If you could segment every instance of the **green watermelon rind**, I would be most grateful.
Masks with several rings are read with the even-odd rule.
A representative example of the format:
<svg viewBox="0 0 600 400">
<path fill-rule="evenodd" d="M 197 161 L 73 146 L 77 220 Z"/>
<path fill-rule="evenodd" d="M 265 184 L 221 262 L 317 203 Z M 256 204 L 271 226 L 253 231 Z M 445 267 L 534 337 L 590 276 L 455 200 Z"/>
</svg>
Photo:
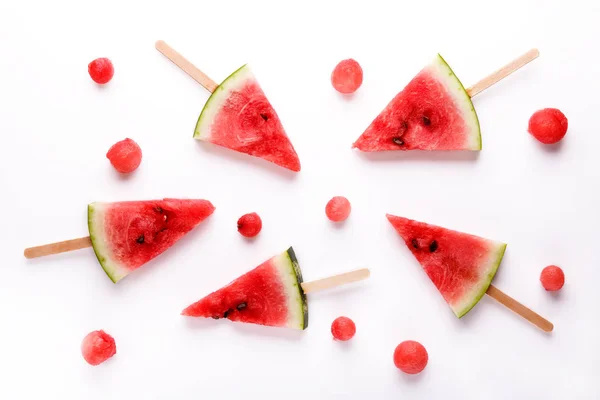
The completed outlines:
<svg viewBox="0 0 600 400">
<path fill-rule="evenodd" d="M 281 277 L 284 284 L 288 301 L 288 309 L 293 313 L 290 321 L 288 321 L 288 327 L 297 329 L 304 330 L 308 327 L 308 308 L 306 295 L 301 286 L 303 278 L 299 263 L 292 247 L 282 254 L 285 258 L 284 262 L 277 268 L 282 272 L 284 272 L 284 276 Z"/>
<path fill-rule="evenodd" d="M 244 64 L 225 79 L 213 92 L 205 104 L 198 118 L 193 137 L 196 139 L 210 142 L 210 130 L 212 121 L 224 103 L 229 97 L 230 93 L 241 86 L 249 80 L 255 79 L 253 74 L 248 64 Z"/>
<path fill-rule="evenodd" d="M 443 80 L 450 92 L 458 103 L 463 115 L 464 121 L 469 121 L 469 117 L 471 117 L 472 124 L 468 124 L 473 133 L 470 138 L 467 150 L 482 150 L 482 145 L 481 130 L 478 117 L 471 99 L 465 88 L 452 69 L 441 55 L 438 54 L 432 65 L 442 68 L 436 72 L 438 72 L 438 77 Z"/>
<path fill-rule="evenodd" d="M 461 318 L 469 312 L 481 299 L 487 291 L 500 265 L 504 255 L 507 245 L 503 243 L 499 243 L 493 242 L 494 251 L 490 251 L 490 256 L 488 262 L 489 266 L 486 272 L 486 277 L 481 280 L 480 284 L 469 293 L 464 296 L 469 299 L 463 307 L 451 307 L 453 311 L 458 318 Z"/>
<path fill-rule="evenodd" d="M 123 268 L 118 266 L 118 263 L 112 260 L 110 254 L 104 232 L 104 223 L 105 209 L 106 205 L 102 203 L 92 203 L 88 205 L 88 229 L 93 249 L 100 264 L 107 275 L 113 283 L 117 283 L 127 275 L 129 271 Z"/>
</svg>

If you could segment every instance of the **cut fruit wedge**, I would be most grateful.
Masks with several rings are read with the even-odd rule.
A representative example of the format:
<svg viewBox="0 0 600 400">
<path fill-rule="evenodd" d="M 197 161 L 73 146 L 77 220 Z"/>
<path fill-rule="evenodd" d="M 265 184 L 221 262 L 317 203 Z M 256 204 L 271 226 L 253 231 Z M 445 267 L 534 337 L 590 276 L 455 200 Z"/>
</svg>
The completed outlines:
<svg viewBox="0 0 600 400">
<path fill-rule="evenodd" d="M 388 214 L 387 218 L 402 238 L 409 249 L 421 265 L 457 317 L 462 317 L 476 305 L 488 289 L 502 260 L 506 248 L 506 244 L 464 233 Z"/>
<path fill-rule="evenodd" d="M 210 294 L 183 310 L 182 315 L 186 316 L 212 318 L 216 319 L 225 318 L 234 321 L 277 327 L 283 327 L 302 330 L 306 329 L 308 325 L 308 311 L 306 297 L 301 286 L 303 280 L 301 271 L 293 249 L 291 247 L 286 251 L 273 257 L 230 283 L 224 287 Z"/>
<path fill-rule="evenodd" d="M 364 152 L 411 150 L 481 150 L 482 146 L 479 121 L 470 97 L 460 81 L 442 57 L 438 55 L 431 63 L 420 71 L 408 84 L 385 108 L 375 119 L 352 146 Z"/>
<path fill-rule="evenodd" d="M 221 83 L 214 91 L 206 103 L 198 120 L 194 135 L 196 139 L 208 142 L 266 160 L 293 171 L 298 172 L 301 168 L 298 156 L 286 133 L 278 116 L 249 67 L 245 64 Z"/>
</svg>

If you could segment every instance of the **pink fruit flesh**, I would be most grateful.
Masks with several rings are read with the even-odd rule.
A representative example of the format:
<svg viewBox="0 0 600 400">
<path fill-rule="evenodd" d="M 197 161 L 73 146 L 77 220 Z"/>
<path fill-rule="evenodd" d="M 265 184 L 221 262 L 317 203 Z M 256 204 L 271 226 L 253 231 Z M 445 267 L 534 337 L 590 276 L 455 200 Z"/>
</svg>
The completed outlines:
<svg viewBox="0 0 600 400">
<path fill-rule="evenodd" d="M 352 59 L 346 59 L 337 64 L 331 75 L 331 81 L 334 88 L 339 92 L 345 94 L 353 93 L 361 86 L 363 79 L 363 71 L 359 63 Z"/>
<path fill-rule="evenodd" d="M 348 341 L 355 335 L 356 331 L 356 327 L 354 322 L 349 318 L 342 316 L 334 320 L 331 326 L 331 330 L 332 334 L 336 340 L 344 341 Z"/>
<path fill-rule="evenodd" d="M 560 267 L 553 265 L 551 265 L 544 268 L 541 273 L 540 278 L 543 287 L 548 291 L 556 291 L 560 290 L 563 286 L 565 282 L 565 277 L 564 273 Z"/>
<path fill-rule="evenodd" d="M 186 308 L 181 314 L 185 316 L 212 318 L 216 319 L 225 318 L 235 321 L 272 326 L 285 326 L 288 319 L 287 301 L 284 286 L 273 262 L 269 260 L 248 272 L 226 286 L 212 293 Z"/>
<path fill-rule="evenodd" d="M 112 259 L 133 271 L 166 250 L 214 212 L 215 208 L 208 200 L 176 199 L 164 199 L 152 201 L 133 201 L 113 203 L 106 211 L 104 219 L 105 233 L 110 239 L 109 246 Z"/>
<path fill-rule="evenodd" d="M 339 222 L 343 221 L 347 219 L 351 211 L 351 205 L 349 201 L 345 197 L 341 196 L 337 196 L 328 201 L 326 208 L 326 214 L 329 219 L 334 222 Z"/>
<path fill-rule="evenodd" d="M 568 121 L 564 114 L 560 110 L 553 108 L 547 108 L 535 112 L 531 117 L 529 121 L 528 131 L 540 142 L 546 144 L 553 144 L 559 142 L 566 134 L 568 127 Z"/>
<path fill-rule="evenodd" d="M 95 366 L 104 362 L 116 354 L 116 347 L 115 340 L 108 334 L 101 330 L 90 332 L 83 340 L 81 346 L 82 355 L 88 364 Z"/>
<path fill-rule="evenodd" d="M 107 58 L 99 58 L 94 60 L 88 64 L 88 72 L 90 76 L 96 83 L 101 84 L 105 84 L 109 82 L 112 78 L 114 74 L 114 68 L 112 62 Z"/>
<path fill-rule="evenodd" d="M 262 228 L 262 221 L 260 217 L 257 213 L 250 213 L 244 215 L 240 217 L 237 223 L 238 232 L 242 235 L 246 237 L 254 237 L 259 234 Z"/>
<path fill-rule="evenodd" d="M 142 151 L 138 144 L 134 141 L 128 138 L 125 139 L 114 144 L 109 150 L 106 155 L 115 169 L 121 173 L 130 173 L 137 169 L 141 162 L 142 158 Z"/>
<path fill-rule="evenodd" d="M 404 341 L 397 346 L 394 352 L 394 356 L 393 357 L 395 366 L 406 374 L 418 374 L 425 368 L 428 362 L 428 354 L 425 348 L 419 343 L 415 341 Z"/>
</svg>

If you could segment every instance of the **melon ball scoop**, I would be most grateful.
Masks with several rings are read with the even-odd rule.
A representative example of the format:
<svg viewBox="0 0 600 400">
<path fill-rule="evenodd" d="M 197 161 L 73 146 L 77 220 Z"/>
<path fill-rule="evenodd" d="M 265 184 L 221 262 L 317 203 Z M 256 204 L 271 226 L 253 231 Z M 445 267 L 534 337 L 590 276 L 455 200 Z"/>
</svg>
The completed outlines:
<svg viewBox="0 0 600 400">
<path fill-rule="evenodd" d="M 463 85 L 443 58 L 439 55 L 410 81 L 403 90 L 394 97 L 354 143 L 353 147 L 365 152 L 419 150 L 463 150 L 478 151 L 482 149 L 482 144 L 479 121 L 471 99 L 473 97 L 527 64 L 539 56 L 538 49 L 532 49 L 466 90 Z"/>
<path fill-rule="evenodd" d="M 491 284 L 504 255 L 506 244 L 476 236 L 388 214 L 387 218 L 402 238 L 409 249 L 422 266 L 428 276 L 440 292 L 456 316 L 460 318 L 469 312 L 479 301 L 485 293 L 545 332 L 552 332 L 553 324 L 533 311 L 513 299 Z"/>
<path fill-rule="evenodd" d="M 184 309 L 182 315 L 192 317 L 200 317 L 218 319 L 224 318 L 233 321 L 275 327 L 281 327 L 302 330 L 306 329 L 308 325 L 308 308 L 306 294 L 331 288 L 366 279 L 371 275 L 369 269 L 361 269 L 310 282 L 304 282 L 301 270 L 293 248 L 289 249 L 273 257 L 216 291 L 211 293 Z"/>
<path fill-rule="evenodd" d="M 116 283 L 132 272 L 164 252 L 214 212 L 215 208 L 209 201 L 198 199 L 165 199 L 159 200 L 114 202 L 110 203 L 97 202 L 88 205 L 88 224 L 89 236 L 25 249 L 24 256 L 29 259 L 92 247 L 100 264 L 110 279 Z"/>
<path fill-rule="evenodd" d="M 301 168 L 298 156 L 284 129 L 279 117 L 264 93 L 249 66 L 244 65 L 230 75 L 219 85 L 163 41 L 156 41 L 155 48 L 211 93 L 197 121 L 193 137 L 199 140 L 212 143 L 232 150 L 260 158 L 295 172 L 299 172 Z"/>
</svg>

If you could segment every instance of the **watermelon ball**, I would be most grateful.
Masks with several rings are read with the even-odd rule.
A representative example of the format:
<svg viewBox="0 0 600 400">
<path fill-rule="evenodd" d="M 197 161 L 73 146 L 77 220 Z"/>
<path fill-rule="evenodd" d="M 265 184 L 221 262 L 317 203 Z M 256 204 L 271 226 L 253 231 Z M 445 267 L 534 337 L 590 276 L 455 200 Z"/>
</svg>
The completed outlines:
<svg viewBox="0 0 600 400">
<path fill-rule="evenodd" d="M 347 341 L 353 338 L 356 332 L 356 327 L 354 322 L 349 318 L 344 316 L 340 316 L 334 320 L 331 326 L 331 331 L 335 339 L 341 341 Z"/>
<path fill-rule="evenodd" d="M 245 237 L 251 238 L 257 236 L 260 232 L 262 228 L 262 221 L 260 217 L 256 212 L 246 214 L 239 218 L 237 224 L 238 232 Z"/>
<path fill-rule="evenodd" d="M 137 143 L 131 139 L 127 138 L 112 145 L 106 155 L 115 169 L 121 173 L 129 173 L 137 169 L 141 162 L 142 157 L 142 153 L 141 149 Z"/>
<path fill-rule="evenodd" d="M 351 205 L 347 198 L 340 196 L 336 196 L 331 199 L 327 204 L 325 209 L 327 217 L 334 222 L 339 222 L 343 221 L 347 219 L 351 211 Z"/>
<path fill-rule="evenodd" d="M 428 362 L 428 354 L 425 348 L 420 343 L 410 340 L 400 343 L 395 349 L 393 358 L 395 366 L 406 374 L 418 374 L 425 368 Z"/>
<path fill-rule="evenodd" d="M 531 117 L 529 121 L 528 131 L 540 142 L 546 144 L 554 144 L 560 141 L 566 134 L 568 127 L 568 121 L 564 114 L 560 110 L 553 108 L 545 108 L 534 113 Z"/>
<path fill-rule="evenodd" d="M 83 358 L 91 365 L 95 366 L 104 362 L 116 354 L 116 346 L 114 338 L 102 330 L 97 330 L 86 335 L 82 342 L 81 347 Z"/>
<path fill-rule="evenodd" d="M 352 59 L 347 59 L 338 63 L 334 69 L 331 76 L 331 81 L 334 88 L 339 92 L 345 94 L 353 93 L 361 86 L 363 79 L 363 71 L 359 63 Z"/>
<path fill-rule="evenodd" d="M 563 286 L 565 282 L 565 278 L 563 270 L 559 266 L 551 265 L 544 268 L 541 273 L 540 278 L 543 287 L 548 291 L 556 291 L 560 290 Z"/>
<path fill-rule="evenodd" d="M 90 76 L 96 83 L 101 84 L 105 84 L 109 82 L 112 78 L 114 74 L 114 68 L 112 62 L 107 58 L 97 58 L 88 64 L 88 72 Z"/>
</svg>

